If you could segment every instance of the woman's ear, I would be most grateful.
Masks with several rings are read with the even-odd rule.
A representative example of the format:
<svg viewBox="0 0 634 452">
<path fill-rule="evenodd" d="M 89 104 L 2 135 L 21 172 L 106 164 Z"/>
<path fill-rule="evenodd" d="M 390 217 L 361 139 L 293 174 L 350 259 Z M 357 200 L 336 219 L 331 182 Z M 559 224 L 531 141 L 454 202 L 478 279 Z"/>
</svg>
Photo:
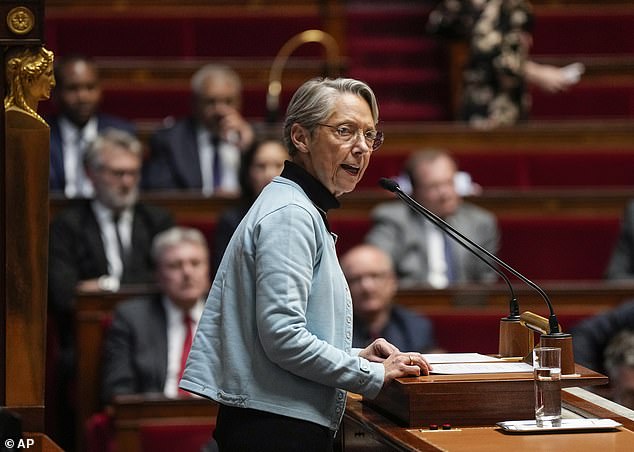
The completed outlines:
<svg viewBox="0 0 634 452">
<path fill-rule="evenodd" d="M 311 137 L 307 129 L 300 125 L 296 123 L 292 125 L 290 136 L 293 143 L 296 148 L 299 152 L 308 153 L 309 151 L 309 145 Z"/>
</svg>

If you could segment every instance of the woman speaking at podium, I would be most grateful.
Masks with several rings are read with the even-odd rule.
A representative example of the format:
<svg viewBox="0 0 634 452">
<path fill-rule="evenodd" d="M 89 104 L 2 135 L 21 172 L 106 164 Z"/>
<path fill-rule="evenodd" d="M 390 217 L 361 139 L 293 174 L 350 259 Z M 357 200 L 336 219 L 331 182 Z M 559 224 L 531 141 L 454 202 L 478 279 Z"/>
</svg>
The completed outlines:
<svg viewBox="0 0 634 452">
<path fill-rule="evenodd" d="M 337 260 L 334 235 L 330 231 L 326 215 L 328 210 L 340 206 L 337 197 L 353 190 L 363 175 L 371 156 L 381 145 L 384 136 L 377 129 L 378 107 L 372 90 L 365 83 L 351 79 L 312 79 L 302 85 L 290 101 L 284 125 L 284 141 L 290 156 L 281 174 L 264 189 L 234 233 L 220 265 L 205 307 L 180 385 L 185 390 L 217 401 L 219 405 L 215 436 L 221 451 L 330 451 L 345 409 L 346 390 L 374 398 L 385 383 L 397 377 L 429 373 L 429 365 L 419 353 L 403 353 L 381 338 L 364 349 L 352 349 L 352 301 L 346 281 Z"/>
</svg>

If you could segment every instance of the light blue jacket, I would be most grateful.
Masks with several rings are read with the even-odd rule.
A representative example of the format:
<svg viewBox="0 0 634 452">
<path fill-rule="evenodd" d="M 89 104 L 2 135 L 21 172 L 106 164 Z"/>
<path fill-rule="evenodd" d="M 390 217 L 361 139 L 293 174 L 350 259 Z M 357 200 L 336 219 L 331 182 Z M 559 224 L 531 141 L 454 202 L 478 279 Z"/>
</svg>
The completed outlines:
<svg viewBox="0 0 634 452">
<path fill-rule="evenodd" d="M 337 430 L 345 408 L 346 390 L 374 398 L 382 387 L 385 367 L 358 356 L 359 349 L 351 349 L 352 333 L 352 302 L 347 283 L 339 265 L 335 249 L 335 237 L 327 229 L 317 209 L 298 184 L 283 177 L 277 177 L 263 191 L 238 227 L 228 246 L 211 289 L 194 341 L 180 387 L 227 405 L 250 408 L 306 420 Z"/>
</svg>

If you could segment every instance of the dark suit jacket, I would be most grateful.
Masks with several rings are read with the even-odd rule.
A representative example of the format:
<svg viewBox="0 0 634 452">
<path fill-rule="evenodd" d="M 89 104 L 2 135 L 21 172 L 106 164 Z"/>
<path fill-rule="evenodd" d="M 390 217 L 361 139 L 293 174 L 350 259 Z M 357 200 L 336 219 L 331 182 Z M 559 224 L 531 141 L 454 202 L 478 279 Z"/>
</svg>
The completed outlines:
<svg viewBox="0 0 634 452">
<path fill-rule="evenodd" d="M 222 213 L 218 220 L 215 230 L 213 241 L 213 254 L 212 258 L 214 275 L 219 266 L 225 251 L 236 229 L 246 214 L 250 207 L 250 205 L 244 201 L 241 204 L 229 209 Z"/>
<path fill-rule="evenodd" d="M 60 116 L 46 118 L 50 128 L 50 165 L 49 186 L 51 191 L 64 191 L 66 183 L 64 168 L 64 159 L 61 133 L 59 123 Z M 97 119 L 97 127 L 99 132 L 109 128 L 114 128 L 126 131 L 136 136 L 136 130 L 133 124 L 123 119 L 105 114 L 98 114 Z"/>
<path fill-rule="evenodd" d="M 76 200 L 71 206 L 59 213 L 52 223 L 50 229 L 49 258 L 49 305 L 58 312 L 72 312 L 76 283 L 81 280 L 96 278 L 108 273 L 107 261 L 99 227 L 89 200 Z M 150 252 L 152 241 L 156 234 L 167 229 L 174 224 L 170 213 L 158 207 L 137 203 L 134 207 L 134 216 L 131 241 L 132 249 L 129 262 L 122 277 L 121 283 L 153 283 L 153 268 Z"/>
<path fill-rule="evenodd" d="M 166 314 L 159 294 L 155 296 L 130 300 L 119 304 L 116 308 L 111 326 L 107 333 L 103 351 L 103 367 L 101 393 L 104 403 L 108 403 L 114 395 L 158 392 L 162 394 L 165 383 L 167 371 L 167 325 Z"/>
<path fill-rule="evenodd" d="M 389 321 L 379 336 L 384 338 L 402 351 L 429 352 L 436 347 L 432 323 L 428 318 L 402 307 L 397 306 L 393 306 Z M 370 344 L 375 338 L 371 337 L 365 325 L 358 316 L 355 315 L 353 329 L 353 347 L 364 348 Z"/>
<path fill-rule="evenodd" d="M 581 321 L 572 329 L 574 353 L 575 362 L 583 366 L 601 373 L 605 373 L 604 360 L 604 351 L 613 337 L 623 330 L 634 330 L 634 301 L 630 300 L 612 309 Z"/>
<path fill-rule="evenodd" d="M 382 249 L 392 257 L 399 280 L 399 284 L 403 287 L 427 284 L 429 270 L 427 244 L 427 230 L 424 226 L 424 218 L 404 204 L 398 201 L 382 203 L 372 211 L 373 226 L 366 236 L 365 241 Z M 476 243 L 494 254 L 499 250 L 500 234 L 495 216 L 490 212 L 464 201 L 455 214 L 445 221 Z M 493 270 L 463 247 L 456 244 L 453 248 L 456 265 L 456 282 L 491 282 L 498 278 Z"/>
<path fill-rule="evenodd" d="M 143 168 L 142 186 L 146 189 L 202 189 L 202 180 L 196 130 L 196 122 L 192 117 L 177 122 L 171 127 L 159 130 L 149 139 L 150 155 Z"/>
</svg>

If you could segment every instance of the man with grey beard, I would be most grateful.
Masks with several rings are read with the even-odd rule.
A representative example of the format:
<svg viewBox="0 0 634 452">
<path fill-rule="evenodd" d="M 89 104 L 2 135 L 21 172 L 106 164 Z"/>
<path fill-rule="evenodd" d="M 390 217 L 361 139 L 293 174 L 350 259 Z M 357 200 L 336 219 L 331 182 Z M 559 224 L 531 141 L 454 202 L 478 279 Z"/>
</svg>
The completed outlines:
<svg viewBox="0 0 634 452">
<path fill-rule="evenodd" d="M 74 339 L 72 331 L 72 323 L 76 291 L 118 290 L 120 284 L 153 282 L 153 265 L 150 251 L 154 235 L 173 226 L 172 216 L 165 210 L 137 202 L 142 161 L 142 145 L 135 137 L 121 130 L 110 129 L 105 131 L 91 144 L 84 157 L 85 173 L 94 186 L 95 194 L 93 199 L 79 200 L 60 212 L 51 224 L 50 233 L 48 298 L 50 308 L 57 325 L 60 344 L 58 369 L 61 381 L 71 378 L 74 361 Z"/>
</svg>

